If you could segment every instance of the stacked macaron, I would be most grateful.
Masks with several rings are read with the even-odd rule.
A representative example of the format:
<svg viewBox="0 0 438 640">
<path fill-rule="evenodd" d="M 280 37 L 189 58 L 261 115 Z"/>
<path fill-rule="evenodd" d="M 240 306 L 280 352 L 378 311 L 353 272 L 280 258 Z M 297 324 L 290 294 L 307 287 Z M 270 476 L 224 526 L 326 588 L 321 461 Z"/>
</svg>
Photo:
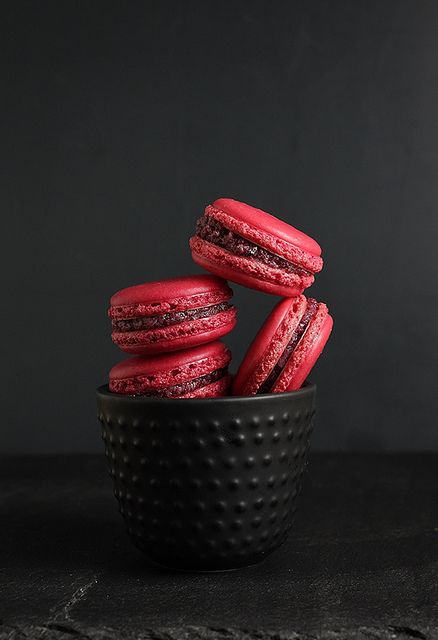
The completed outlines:
<svg viewBox="0 0 438 640">
<path fill-rule="evenodd" d="M 110 372 L 110 390 L 117 393 L 165 398 L 186 398 L 275 393 L 299 389 L 321 353 L 330 334 L 333 322 L 326 305 L 303 295 L 323 266 L 320 247 L 315 240 L 281 220 L 261 210 L 231 199 L 221 198 L 205 208 L 204 214 L 198 221 L 195 235 L 189 240 L 194 262 L 214 275 L 195 275 L 142 284 L 123 289 L 111 297 L 109 314 L 112 324 L 112 340 L 121 350 L 135 356 L 116 365 Z M 231 386 L 228 368 L 231 358 L 230 351 L 219 339 L 231 331 L 236 323 L 236 310 L 230 301 L 233 294 L 226 279 L 272 295 L 282 296 L 250 345 Z"/>
<path fill-rule="evenodd" d="M 230 350 L 218 339 L 232 330 L 236 322 L 236 309 L 230 302 L 232 291 L 223 279 L 209 275 L 196 275 L 146 283 L 123 289 L 112 296 L 108 313 L 112 323 L 112 340 L 122 351 L 136 355 L 120 363 L 111 369 L 109 386 L 111 391 L 124 394 L 171 398 L 213 397 L 228 394 L 230 385 L 228 368 L 231 358 Z"/>
</svg>

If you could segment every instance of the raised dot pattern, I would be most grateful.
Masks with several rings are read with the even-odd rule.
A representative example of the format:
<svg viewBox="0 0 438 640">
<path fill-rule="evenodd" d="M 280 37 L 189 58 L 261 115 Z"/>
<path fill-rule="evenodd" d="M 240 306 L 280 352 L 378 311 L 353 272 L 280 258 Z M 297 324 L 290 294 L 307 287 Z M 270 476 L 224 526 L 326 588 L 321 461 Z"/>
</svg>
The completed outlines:
<svg viewBox="0 0 438 640">
<path fill-rule="evenodd" d="M 294 502 L 300 490 L 301 478 L 306 462 L 314 412 L 308 400 L 292 411 L 282 409 L 277 415 L 271 410 L 246 417 L 193 419 L 156 417 L 150 418 L 139 409 L 136 415 L 123 415 L 106 409 L 99 414 L 106 454 L 120 512 L 124 518 L 133 541 L 152 559 L 167 565 L 200 568 L 224 568 L 252 563 L 281 544 L 291 526 L 295 508 Z"/>
</svg>

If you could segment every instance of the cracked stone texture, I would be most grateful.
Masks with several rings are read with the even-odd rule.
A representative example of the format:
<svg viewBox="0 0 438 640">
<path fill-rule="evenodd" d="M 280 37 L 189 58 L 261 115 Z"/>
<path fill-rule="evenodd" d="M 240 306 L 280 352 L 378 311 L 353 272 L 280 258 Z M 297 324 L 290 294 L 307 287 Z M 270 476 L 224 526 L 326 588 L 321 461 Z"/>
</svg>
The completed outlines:
<svg viewBox="0 0 438 640">
<path fill-rule="evenodd" d="M 385 628 L 361 627 L 354 629 L 325 630 L 315 634 L 310 634 L 299 632 L 277 632 L 241 629 L 205 627 L 189 627 L 146 629 L 134 632 L 107 628 L 82 627 L 78 625 L 58 624 L 50 624 L 38 626 L 30 625 L 4 625 L 0 625 L 0 640 L 68 640 L 73 637 L 77 640 L 207 640 L 351 640 L 392 640 L 414 638 L 419 638 L 423 640 L 436 637 L 436 630 L 427 629 L 426 634 L 414 629 L 403 627 L 391 627 Z"/>
<path fill-rule="evenodd" d="M 260 565 L 233 572 L 210 574 L 176 573 L 152 567 L 130 543 L 117 510 L 103 456 L 3 457 L 0 461 L 0 639 L 114 638 L 239 640 L 266 639 L 377 639 L 438 638 L 438 455 L 367 455 L 317 454 L 312 456 L 305 479 L 295 526 L 284 546 Z"/>
</svg>

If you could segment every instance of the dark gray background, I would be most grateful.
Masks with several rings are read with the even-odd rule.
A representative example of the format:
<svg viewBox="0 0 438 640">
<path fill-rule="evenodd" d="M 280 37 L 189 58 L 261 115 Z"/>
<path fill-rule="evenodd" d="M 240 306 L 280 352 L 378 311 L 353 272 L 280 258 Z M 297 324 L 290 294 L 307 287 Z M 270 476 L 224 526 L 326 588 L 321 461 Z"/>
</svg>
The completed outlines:
<svg viewBox="0 0 438 640">
<path fill-rule="evenodd" d="M 2 409 L 1 450 L 8 452 L 101 451 L 93 388 L 106 381 L 109 368 L 124 356 L 111 344 L 106 312 L 109 296 L 119 288 L 148 280 L 200 271 L 191 261 L 187 242 L 204 205 L 220 196 L 234 197 L 275 213 L 316 238 L 324 249 L 325 267 L 310 292 L 329 304 L 335 319 L 335 332 L 312 376 L 319 386 L 319 420 L 313 446 L 328 449 L 437 449 L 438 305 L 437 293 L 438 123 L 438 3 L 419 0 L 212 2 L 3 2 L 1 9 L 1 125 L 3 248 L 1 329 Z M 236 303 L 240 310 L 239 326 L 227 339 L 237 362 L 276 298 L 234 286 Z"/>
</svg>

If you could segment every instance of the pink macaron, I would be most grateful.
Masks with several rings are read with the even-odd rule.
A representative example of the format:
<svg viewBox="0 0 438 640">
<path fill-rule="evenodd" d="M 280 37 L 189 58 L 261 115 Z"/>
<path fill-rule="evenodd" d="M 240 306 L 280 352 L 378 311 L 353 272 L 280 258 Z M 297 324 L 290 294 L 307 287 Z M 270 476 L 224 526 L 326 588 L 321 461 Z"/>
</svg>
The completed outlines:
<svg viewBox="0 0 438 640">
<path fill-rule="evenodd" d="M 250 346 L 233 381 L 233 395 L 251 395 L 292 391 L 300 388 L 319 357 L 331 333 L 333 322 L 326 305 L 303 295 L 293 298 L 285 298 L 278 303 L 266 320 Z"/>
<path fill-rule="evenodd" d="M 231 352 L 220 340 L 206 344 L 180 351 L 152 356 L 137 356 L 121 362 L 111 369 L 109 377 L 109 387 L 111 392 L 128 395 L 138 395 L 161 398 L 181 398 L 214 397 L 226 395 L 230 385 L 230 377 L 227 370 L 231 359 Z"/>
<path fill-rule="evenodd" d="M 221 198 L 206 207 L 204 215 L 198 220 L 195 236 L 189 239 L 193 260 L 207 270 L 224 278 L 254 289 L 280 296 L 293 297 L 300 294 L 314 282 L 314 274 L 322 270 L 321 248 L 315 240 L 283 221 L 261 210 L 232 199 Z"/>
<path fill-rule="evenodd" d="M 174 351 L 213 341 L 223 336 L 232 330 L 236 322 L 236 309 L 230 302 L 233 292 L 223 279 L 205 274 L 170 279 L 142 284 L 123 289 L 111 297 L 108 314 L 112 322 L 112 340 L 124 352 L 143 355 Z"/>
</svg>

